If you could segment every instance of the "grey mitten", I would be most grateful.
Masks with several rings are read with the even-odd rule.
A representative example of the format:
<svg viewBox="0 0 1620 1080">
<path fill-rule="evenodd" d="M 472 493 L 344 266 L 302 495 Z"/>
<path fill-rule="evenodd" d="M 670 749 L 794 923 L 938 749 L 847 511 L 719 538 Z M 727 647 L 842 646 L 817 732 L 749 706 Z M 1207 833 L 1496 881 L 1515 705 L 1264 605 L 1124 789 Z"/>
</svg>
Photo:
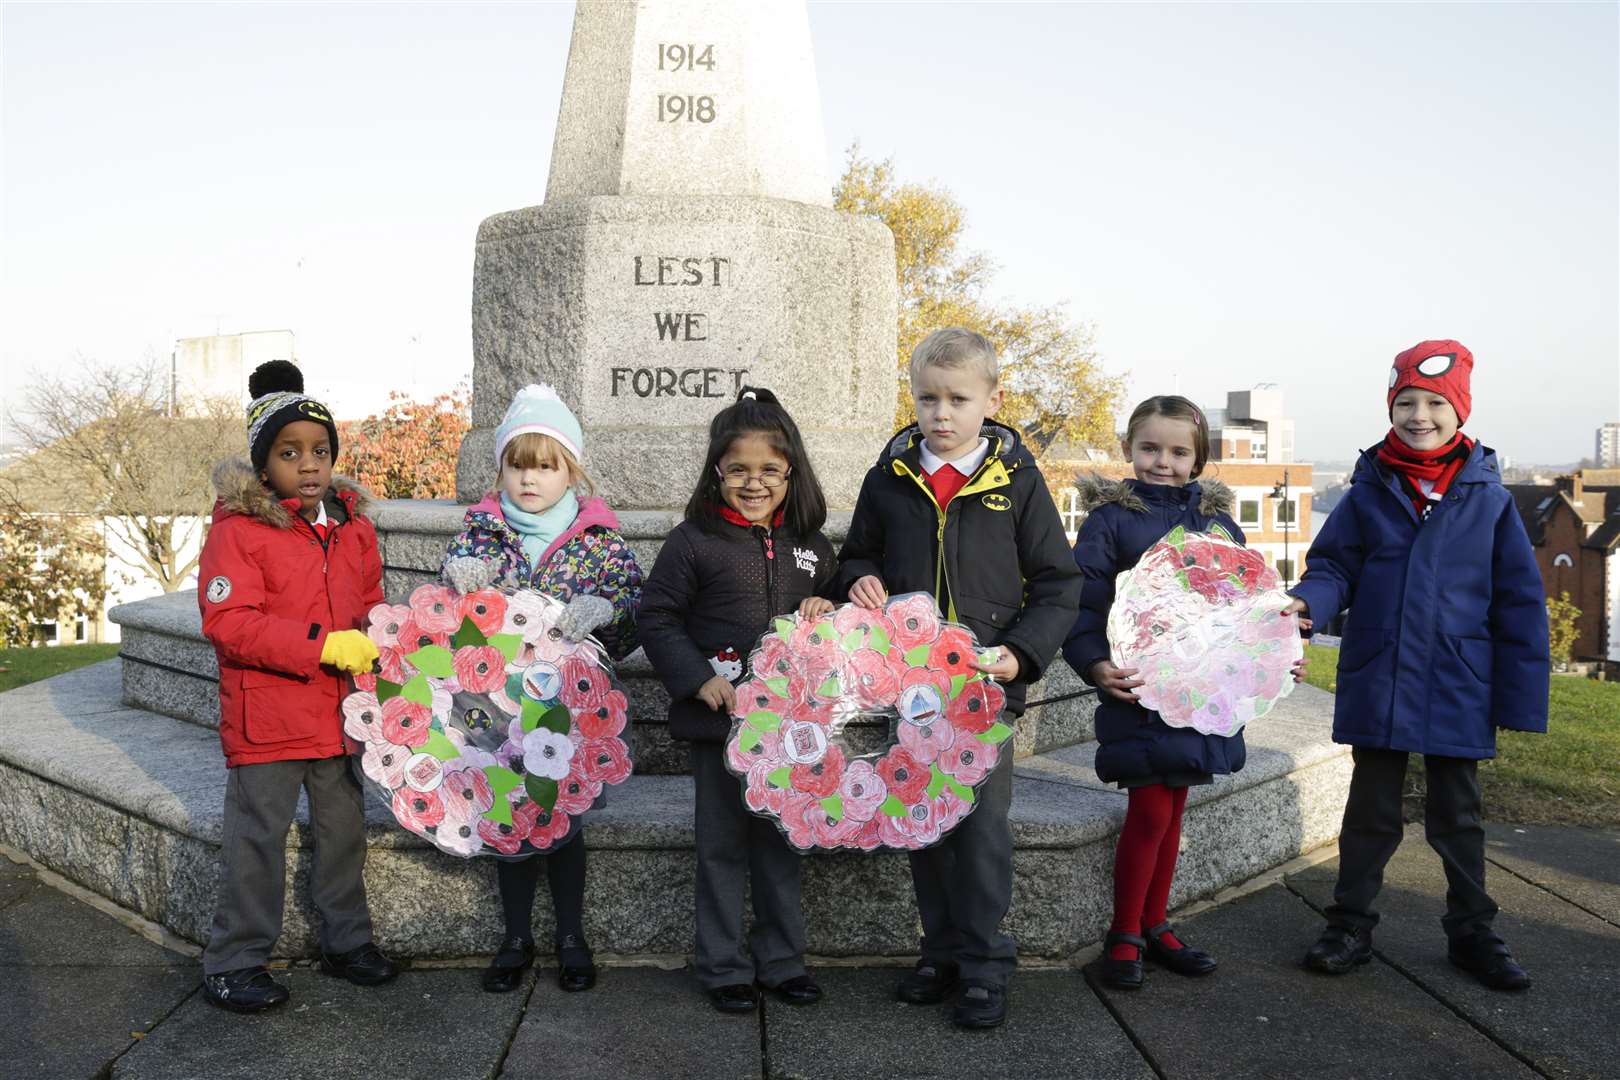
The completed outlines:
<svg viewBox="0 0 1620 1080">
<path fill-rule="evenodd" d="M 460 594 L 469 594 L 487 587 L 495 580 L 499 572 L 499 565 L 496 560 L 467 556 L 449 559 L 445 565 L 443 575 L 448 584 Z"/>
<path fill-rule="evenodd" d="M 564 613 L 558 620 L 557 627 L 564 638 L 571 642 L 580 642 L 595 629 L 609 622 L 613 616 L 613 606 L 610 601 L 599 596 L 588 594 L 578 594 L 570 601 Z"/>
</svg>

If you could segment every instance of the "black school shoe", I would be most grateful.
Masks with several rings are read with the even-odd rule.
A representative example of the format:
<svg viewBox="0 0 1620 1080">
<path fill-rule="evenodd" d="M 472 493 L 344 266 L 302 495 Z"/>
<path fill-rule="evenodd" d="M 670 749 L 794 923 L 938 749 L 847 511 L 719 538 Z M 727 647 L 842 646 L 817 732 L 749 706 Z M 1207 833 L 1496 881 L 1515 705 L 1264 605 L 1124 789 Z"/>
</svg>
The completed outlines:
<svg viewBox="0 0 1620 1080">
<path fill-rule="evenodd" d="M 750 1013 L 757 1010 L 759 1002 L 758 993 L 753 985 L 740 983 L 722 986 L 710 989 L 708 995 L 712 1005 L 717 1011 L 730 1014 Z"/>
<path fill-rule="evenodd" d="M 1480 983 L 1493 990 L 1513 991 L 1527 989 L 1531 984 L 1530 976 L 1514 959 L 1505 943 L 1492 933 L 1482 932 L 1448 944 L 1448 958 L 1453 965 L 1475 977 Z"/>
<path fill-rule="evenodd" d="M 591 989 L 596 983 L 598 970 L 594 962 L 590 948 L 577 935 L 569 934 L 557 940 L 559 964 L 558 987 L 565 992 L 581 992 Z"/>
<path fill-rule="evenodd" d="M 783 1003 L 795 1006 L 815 1004 L 820 1001 L 823 995 L 819 984 L 808 974 L 803 974 L 784 981 L 771 989 Z"/>
<path fill-rule="evenodd" d="M 290 995 L 287 988 L 274 980 L 263 965 L 205 976 L 202 984 L 205 997 L 216 1006 L 239 1013 L 255 1013 L 274 1007 L 287 1001 Z"/>
<path fill-rule="evenodd" d="M 1329 974 L 1340 975 L 1350 972 L 1355 967 L 1369 962 L 1372 954 L 1371 944 L 1372 930 L 1330 924 L 1324 930 L 1316 943 L 1308 950 L 1304 962 L 1308 969 Z"/>
<path fill-rule="evenodd" d="M 520 937 L 511 937 L 504 940 L 499 950 L 482 976 L 481 985 L 486 992 L 495 993 L 509 992 L 517 988 L 523 980 L 523 973 L 534 963 L 535 947 L 531 940 Z"/>
<path fill-rule="evenodd" d="M 371 987 L 381 985 L 391 981 L 398 976 L 401 968 L 384 954 L 372 941 L 341 954 L 329 954 L 323 951 L 321 955 L 320 969 L 323 973 L 343 978 L 356 985 Z"/>
<path fill-rule="evenodd" d="M 957 988 L 959 977 L 959 968 L 954 962 L 938 963 L 925 959 L 919 961 L 914 970 L 901 978 L 896 988 L 896 999 L 906 1003 L 922 1005 L 937 1005 L 946 1000 Z"/>
<path fill-rule="evenodd" d="M 1003 986 L 981 979 L 968 979 L 963 982 L 964 989 L 953 1010 L 952 1021 L 956 1026 L 971 1029 L 985 1029 L 1000 1026 L 1006 1019 L 1006 992 Z"/>
<path fill-rule="evenodd" d="M 1100 981 L 1108 987 L 1123 990 L 1136 990 L 1144 986 L 1145 976 L 1143 957 L 1147 945 L 1143 938 L 1136 935 L 1110 931 L 1105 937 L 1103 954 L 1100 958 L 1098 970 Z M 1136 958 L 1127 960 L 1118 960 L 1110 956 L 1112 947 L 1120 944 L 1134 946 L 1136 950 Z"/>
<path fill-rule="evenodd" d="M 1144 932 L 1147 942 L 1144 956 L 1146 960 L 1174 973 L 1186 976 L 1202 976 L 1214 971 L 1218 965 L 1214 958 L 1202 950 L 1184 944 L 1178 949 L 1173 950 L 1165 946 L 1160 939 L 1171 930 L 1170 924 L 1166 921 Z"/>
</svg>

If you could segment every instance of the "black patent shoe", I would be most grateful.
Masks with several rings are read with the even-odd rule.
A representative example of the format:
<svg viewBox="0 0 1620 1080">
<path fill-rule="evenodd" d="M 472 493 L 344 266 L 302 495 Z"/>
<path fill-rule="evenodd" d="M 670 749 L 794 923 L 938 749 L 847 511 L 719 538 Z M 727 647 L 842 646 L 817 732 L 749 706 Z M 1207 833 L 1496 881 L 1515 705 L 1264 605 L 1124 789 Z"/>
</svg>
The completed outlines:
<svg viewBox="0 0 1620 1080">
<path fill-rule="evenodd" d="M 796 1006 L 814 1004 L 822 999 L 822 991 L 818 983 L 807 973 L 789 979 L 772 988 L 773 991 L 783 1003 Z"/>
<path fill-rule="evenodd" d="M 1530 975 L 1515 961 L 1503 940 L 1490 933 L 1481 933 L 1450 943 L 1447 957 L 1453 965 L 1475 977 L 1480 983 L 1493 990 L 1513 991 L 1527 989 L 1531 984 Z"/>
<path fill-rule="evenodd" d="M 259 1012 L 284 1003 L 290 997 L 288 989 L 273 979 L 265 967 L 257 966 L 204 976 L 203 985 L 204 996 L 214 1005 L 234 1012 L 245 1013 Z"/>
<path fill-rule="evenodd" d="M 323 951 L 321 955 L 320 969 L 323 973 L 343 978 L 354 984 L 362 986 L 378 986 L 393 980 L 400 972 L 399 966 L 391 960 L 371 941 L 341 954 L 329 954 Z"/>
<path fill-rule="evenodd" d="M 755 1012 L 759 1002 L 757 991 L 752 984 L 732 984 L 711 989 L 707 992 L 714 1009 L 724 1013 L 737 1014 Z"/>
<path fill-rule="evenodd" d="M 957 1027 L 973 1029 L 993 1028 L 1001 1025 L 1006 1019 L 1006 995 L 1004 987 L 979 979 L 964 980 L 964 988 L 953 1009 L 952 1020 Z"/>
<path fill-rule="evenodd" d="M 492 993 L 504 993 L 516 989 L 523 980 L 523 973 L 534 963 L 535 949 L 533 942 L 525 938 L 513 937 L 505 940 L 489 966 L 483 973 L 481 984 L 484 991 Z"/>
<path fill-rule="evenodd" d="M 570 934 L 557 940 L 559 964 L 558 987 L 565 992 L 583 992 L 595 986 L 598 971 L 589 948 L 578 936 Z"/>
<path fill-rule="evenodd" d="M 1110 931 L 1105 937 L 1103 954 L 1099 962 L 1099 978 L 1103 984 L 1114 989 L 1129 990 L 1141 989 L 1145 981 L 1143 955 L 1147 944 L 1141 936 Z M 1128 960 L 1113 959 L 1110 954 L 1113 946 L 1122 944 L 1136 947 L 1136 958 Z"/>
<path fill-rule="evenodd" d="M 1322 933 L 1318 940 L 1308 951 L 1305 958 L 1305 966 L 1312 970 L 1329 974 L 1339 975 L 1347 973 L 1357 966 L 1368 963 L 1371 958 L 1371 930 L 1330 924 Z"/>
<path fill-rule="evenodd" d="M 1179 949 L 1171 949 L 1165 946 L 1160 939 L 1171 930 L 1170 923 L 1164 922 L 1146 931 L 1147 944 L 1144 955 L 1146 960 L 1175 973 L 1186 976 L 1201 976 L 1214 971 L 1218 965 L 1214 958 L 1204 951 L 1183 944 Z"/>
<path fill-rule="evenodd" d="M 930 1005 L 940 1004 L 954 992 L 958 984 L 959 970 L 955 963 L 938 963 L 925 959 L 917 964 L 914 970 L 901 978 L 896 988 L 896 996 L 899 1001 L 913 1004 Z"/>
</svg>

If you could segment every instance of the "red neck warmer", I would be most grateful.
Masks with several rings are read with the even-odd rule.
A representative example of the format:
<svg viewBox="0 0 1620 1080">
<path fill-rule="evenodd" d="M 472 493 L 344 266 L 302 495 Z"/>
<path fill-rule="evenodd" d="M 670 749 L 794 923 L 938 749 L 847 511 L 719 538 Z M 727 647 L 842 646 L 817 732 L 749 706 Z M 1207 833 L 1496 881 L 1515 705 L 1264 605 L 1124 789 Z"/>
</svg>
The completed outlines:
<svg viewBox="0 0 1620 1080">
<path fill-rule="evenodd" d="M 1425 519 L 1433 507 L 1439 503 L 1470 456 L 1475 443 L 1459 430 L 1445 445 L 1429 450 L 1416 450 L 1405 443 L 1392 428 L 1377 451 L 1377 459 L 1391 469 L 1398 479 L 1404 492 L 1412 502 L 1420 520 Z M 1426 496 L 1419 480 L 1431 482 L 1432 488 Z"/>
</svg>

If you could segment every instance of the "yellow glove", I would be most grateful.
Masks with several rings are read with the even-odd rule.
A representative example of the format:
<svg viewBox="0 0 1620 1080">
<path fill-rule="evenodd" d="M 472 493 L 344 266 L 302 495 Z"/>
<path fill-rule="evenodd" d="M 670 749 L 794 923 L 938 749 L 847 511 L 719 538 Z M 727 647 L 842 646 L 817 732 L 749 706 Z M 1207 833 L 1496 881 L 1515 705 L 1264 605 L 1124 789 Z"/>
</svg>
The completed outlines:
<svg viewBox="0 0 1620 1080">
<path fill-rule="evenodd" d="M 320 661 L 350 674 L 368 672 L 379 656 L 378 649 L 365 633 L 358 630 L 343 630 L 329 633 L 324 641 Z"/>
</svg>

